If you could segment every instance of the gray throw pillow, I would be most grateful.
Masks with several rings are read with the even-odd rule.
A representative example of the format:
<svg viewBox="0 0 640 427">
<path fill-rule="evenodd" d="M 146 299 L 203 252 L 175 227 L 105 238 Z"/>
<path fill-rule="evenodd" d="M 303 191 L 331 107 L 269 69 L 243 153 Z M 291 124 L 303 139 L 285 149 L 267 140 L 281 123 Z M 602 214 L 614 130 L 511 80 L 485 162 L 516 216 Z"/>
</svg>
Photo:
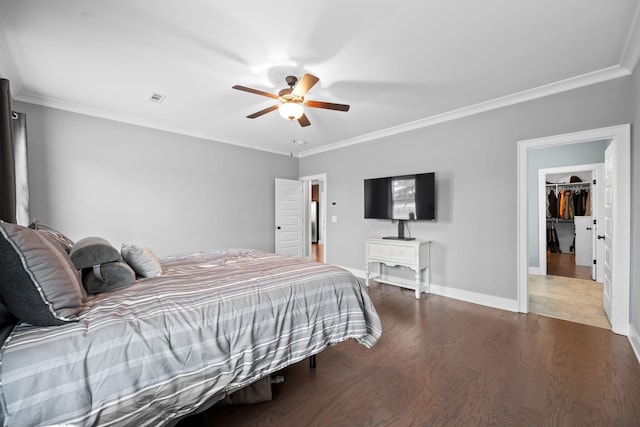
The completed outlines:
<svg viewBox="0 0 640 427">
<path fill-rule="evenodd" d="M 26 227 L 0 221 L 0 295 L 9 311 L 21 321 L 40 326 L 51 326 L 77 320 L 76 315 L 82 310 L 85 296 L 78 272 L 61 246 L 50 237 Z"/>
<path fill-rule="evenodd" d="M 120 259 L 120 254 L 117 249 L 112 246 L 106 239 L 99 237 L 88 237 L 82 239 L 75 243 L 69 254 L 69 256 L 75 267 L 79 270 L 97 265 L 115 261 Z"/>
<path fill-rule="evenodd" d="M 2 301 L 0 296 L 0 329 L 14 324 L 18 321 L 9 310 L 5 303 Z"/>
<path fill-rule="evenodd" d="M 149 248 L 123 243 L 121 249 L 121 253 L 123 258 L 135 271 L 139 276 L 146 277 L 153 277 L 161 274 L 161 266 L 159 260 Z"/>
<path fill-rule="evenodd" d="M 83 283 L 88 294 L 94 294 L 108 292 L 123 287 L 132 285 L 135 281 L 135 272 L 127 263 L 122 260 L 118 260 L 83 270 Z"/>
</svg>

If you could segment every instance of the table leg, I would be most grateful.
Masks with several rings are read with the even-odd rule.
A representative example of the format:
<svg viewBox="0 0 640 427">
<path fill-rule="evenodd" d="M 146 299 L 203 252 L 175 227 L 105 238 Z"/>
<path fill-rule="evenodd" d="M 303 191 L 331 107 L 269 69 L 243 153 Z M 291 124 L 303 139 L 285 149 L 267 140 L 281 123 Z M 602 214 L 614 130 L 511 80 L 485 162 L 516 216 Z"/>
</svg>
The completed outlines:
<svg viewBox="0 0 640 427">
<path fill-rule="evenodd" d="M 416 271 L 415 278 L 416 282 L 415 297 L 416 299 L 420 299 L 421 295 L 421 287 L 422 287 L 420 270 L 419 267 Z"/>
</svg>

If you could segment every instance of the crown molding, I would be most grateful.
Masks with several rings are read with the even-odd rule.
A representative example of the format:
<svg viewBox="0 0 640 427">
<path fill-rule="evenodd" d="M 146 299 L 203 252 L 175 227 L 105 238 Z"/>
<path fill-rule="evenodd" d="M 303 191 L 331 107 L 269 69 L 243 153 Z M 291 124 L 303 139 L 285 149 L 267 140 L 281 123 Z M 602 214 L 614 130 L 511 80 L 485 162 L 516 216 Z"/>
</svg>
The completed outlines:
<svg viewBox="0 0 640 427">
<path fill-rule="evenodd" d="M 419 129 L 505 107 L 595 84 L 631 75 L 631 71 L 627 68 L 620 65 L 616 65 L 592 72 L 544 85 L 512 94 L 435 115 L 378 131 L 359 136 L 313 149 L 301 151 L 297 157 L 301 158 L 325 152 L 343 148 Z"/>
<path fill-rule="evenodd" d="M 15 95 L 12 93 L 14 100 L 85 115 L 153 129 L 227 144 L 288 156 L 292 156 L 291 152 L 287 151 L 267 148 L 245 141 L 216 134 L 210 134 L 189 129 L 169 126 L 155 121 L 107 110 L 97 108 L 80 104 L 65 102 L 60 100 L 24 92 L 21 92 Z M 295 152 L 293 156 L 297 157 Z"/>
<path fill-rule="evenodd" d="M 620 63 L 622 67 L 626 68 L 631 73 L 633 72 L 640 58 L 640 7 L 640 3 L 638 3 L 625 45 Z"/>
</svg>

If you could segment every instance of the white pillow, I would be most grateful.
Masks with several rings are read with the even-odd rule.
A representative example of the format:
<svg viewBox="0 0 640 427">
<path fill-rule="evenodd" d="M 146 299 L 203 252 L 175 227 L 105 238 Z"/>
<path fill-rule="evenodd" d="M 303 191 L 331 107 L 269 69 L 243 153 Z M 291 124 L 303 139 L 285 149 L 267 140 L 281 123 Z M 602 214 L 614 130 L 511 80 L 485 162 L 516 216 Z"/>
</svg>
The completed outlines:
<svg viewBox="0 0 640 427">
<path fill-rule="evenodd" d="M 121 249 L 121 254 L 123 258 L 133 269 L 138 275 L 147 278 L 156 276 L 162 273 L 160 262 L 155 255 L 149 248 L 123 243 Z"/>
</svg>

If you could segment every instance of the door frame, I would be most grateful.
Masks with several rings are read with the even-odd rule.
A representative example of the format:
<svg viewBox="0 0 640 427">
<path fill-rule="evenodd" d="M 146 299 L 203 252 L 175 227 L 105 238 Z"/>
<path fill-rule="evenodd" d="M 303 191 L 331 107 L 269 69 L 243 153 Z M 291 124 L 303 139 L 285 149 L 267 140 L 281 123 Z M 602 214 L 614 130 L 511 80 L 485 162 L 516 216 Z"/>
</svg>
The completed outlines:
<svg viewBox="0 0 640 427">
<path fill-rule="evenodd" d="M 630 124 L 615 126 L 519 141 L 517 145 L 517 254 L 518 310 L 523 313 L 528 313 L 528 153 L 530 149 L 587 142 L 596 140 L 611 139 L 616 155 L 613 167 L 615 175 L 613 226 L 614 241 L 612 267 L 612 332 L 628 336 L 629 332 L 630 268 L 630 186 L 631 182 L 630 167 Z"/>
<path fill-rule="evenodd" d="M 326 199 L 327 191 L 327 174 L 325 173 L 318 174 L 300 177 L 298 179 L 303 182 L 305 187 L 310 186 L 313 181 L 320 181 L 321 183 L 320 187 L 319 202 L 320 224 L 319 222 L 320 234 L 322 236 L 323 248 L 322 258 L 326 264 L 328 242 L 326 229 L 327 225 L 326 217 L 327 207 Z M 304 211 L 309 213 L 311 201 L 311 196 L 309 191 L 309 196 L 304 198 Z M 308 214 L 304 219 L 304 224 L 303 228 L 305 232 L 310 231 L 310 218 Z M 311 253 L 311 239 L 307 237 L 306 242 L 305 253 L 310 256 Z"/>
</svg>

